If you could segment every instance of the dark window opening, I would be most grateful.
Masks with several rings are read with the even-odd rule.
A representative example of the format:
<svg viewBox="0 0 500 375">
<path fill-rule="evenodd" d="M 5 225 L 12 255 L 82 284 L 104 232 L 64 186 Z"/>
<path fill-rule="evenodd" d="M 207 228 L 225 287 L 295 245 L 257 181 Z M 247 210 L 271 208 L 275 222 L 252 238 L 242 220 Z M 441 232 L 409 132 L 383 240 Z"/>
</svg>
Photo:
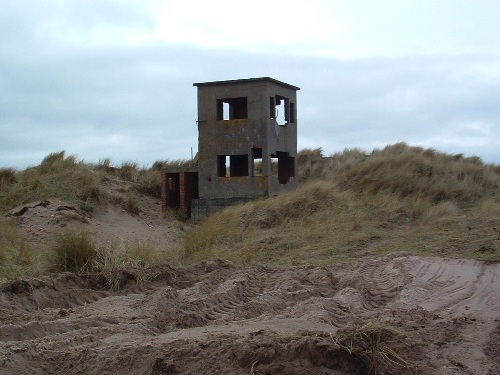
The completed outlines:
<svg viewBox="0 0 500 375">
<path fill-rule="evenodd" d="M 228 177 L 247 176 L 249 175 L 248 160 L 248 155 L 247 154 L 243 155 L 217 155 L 218 177 Z"/>
<path fill-rule="evenodd" d="M 231 156 L 230 157 L 230 175 L 231 177 L 236 176 L 247 176 L 249 175 L 248 166 L 248 155 L 233 155 Z"/>
<path fill-rule="evenodd" d="M 290 103 L 288 98 L 278 95 L 274 97 L 270 97 L 270 118 L 275 119 L 278 125 L 286 125 L 286 123 L 290 122 Z"/>
<path fill-rule="evenodd" d="M 240 97 L 239 98 L 235 98 L 217 99 L 217 120 L 223 120 L 244 119 L 248 118 L 247 97 Z"/>
<path fill-rule="evenodd" d="M 271 155 L 271 161 L 275 160 L 276 166 L 276 173 L 274 167 L 272 170 L 274 175 L 278 174 L 278 179 L 280 184 L 285 184 L 289 182 L 290 178 L 295 177 L 295 157 L 290 157 L 288 152 L 281 152 L 279 151 L 275 154 Z M 273 163 L 271 166 L 273 167 Z"/>
<path fill-rule="evenodd" d="M 253 171 L 252 176 L 262 176 L 263 174 L 262 153 L 262 148 L 252 148 L 252 153 L 253 163 L 252 168 L 253 166 Z"/>
</svg>

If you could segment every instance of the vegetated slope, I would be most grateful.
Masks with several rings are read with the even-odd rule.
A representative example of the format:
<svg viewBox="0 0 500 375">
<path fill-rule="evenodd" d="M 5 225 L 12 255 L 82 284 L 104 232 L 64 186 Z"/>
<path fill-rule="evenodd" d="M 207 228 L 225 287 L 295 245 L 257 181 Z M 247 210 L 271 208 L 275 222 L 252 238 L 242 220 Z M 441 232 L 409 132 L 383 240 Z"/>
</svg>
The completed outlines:
<svg viewBox="0 0 500 375">
<path fill-rule="evenodd" d="M 160 205 L 161 170 L 167 165 L 188 163 L 184 161 L 163 162 L 158 160 L 150 169 L 141 168 L 135 163 L 128 162 L 114 168 L 108 158 L 96 165 L 79 161 L 73 156 L 66 156 L 64 151 L 51 154 L 44 158 L 40 165 L 17 171 L 11 168 L 0 168 L 0 282 L 13 278 L 46 273 L 50 270 L 69 270 L 66 264 L 54 264 L 54 250 L 61 252 L 59 259 L 68 259 L 68 250 L 76 255 L 81 251 L 99 258 L 98 264 L 92 259 L 85 263 L 85 268 L 119 267 L 134 264 L 150 264 L 152 259 L 160 260 L 173 259 L 170 253 L 182 241 L 184 225 L 172 217 L 163 217 Z M 75 249 L 75 244 L 79 244 L 79 249 Z"/>
<path fill-rule="evenodd" d="M 253 202 L 217 213 L 192 230 L 186 241 L 186 254 L 191 259 L 204 259 L 216 256 L 247 264 L 251 261 L 287 264 L 326 264 L 405 250 L 413 254 L 500 260 L 500 166 L 484 164 L 479 158 L 446 154 L 400 143 L 367 154 L 358 150 L 348 150 L 330 157 L 323 157 L 320 150 L 304 150 L 299 155 L 301 187 L 295 192 Z"/>
<path fill-rule="evenodd" d="M 133 162 L 125 162 L 119 167 L 112 167 L 110 159 L 105 159 L 97 164 L 86 163 L 79 160 L 74 156 L 66 156 L 64 151 L 52 153 L 45 157 L 39 165 L 28 168 L 22 171 L 17 171 L 11 168 L 0 168 L 0 213 L 4 213 L 17 206 L 39 200 L 56 198 L 73 205 L 85 212 L 91 213 L 94 209 L 112 201 L 121 205 L 133 213 L 134 209 L 134 201 L 141 195 L 145 195 L 159 198 L 161 194 L 161 170 L 168 165 L 183 165 L 191 162 L 182 160 L 170 161 L 156 161 L 151 168 L 139 168 L 138 164 Z M 106 189 L 105 183 L 113 179 L 121 186 L 122 195 L 114 194 Z"/>
</svg>

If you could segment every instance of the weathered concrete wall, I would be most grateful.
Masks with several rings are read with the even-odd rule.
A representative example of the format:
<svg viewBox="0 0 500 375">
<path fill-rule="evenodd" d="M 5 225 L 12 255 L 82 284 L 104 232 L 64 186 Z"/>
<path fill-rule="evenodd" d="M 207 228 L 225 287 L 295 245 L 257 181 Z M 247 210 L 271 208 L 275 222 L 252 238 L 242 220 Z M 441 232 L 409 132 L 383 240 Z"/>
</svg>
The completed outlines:
<svg viewBox="0 0 500 375">
<path fill-rule="evenodd" d="M 236 197 L 234 198 L 225 198 L 203 199 L 193 199 L 191 202 L 191 220 L 196 221 L 200 221 L 206 218 L 212 214 L 225 208 L 238 204 L 242 204 L 250 201 L 254 198 Z"/>
</svg>

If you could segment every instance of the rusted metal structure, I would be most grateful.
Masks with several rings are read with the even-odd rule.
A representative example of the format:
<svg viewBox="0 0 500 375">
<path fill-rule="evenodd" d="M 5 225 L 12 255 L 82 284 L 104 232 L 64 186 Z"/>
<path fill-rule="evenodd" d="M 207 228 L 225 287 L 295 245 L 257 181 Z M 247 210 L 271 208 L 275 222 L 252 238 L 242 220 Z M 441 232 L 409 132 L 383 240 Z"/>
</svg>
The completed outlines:
<svg viewBox="0 0 500 375">
<path fill-rule="evenodd" d="M 228 205 L 261 197 L 271 196 L 296 189 L 298 184 L 297 171 L 297 95 L 298 87 L 267 77 L 199 83 L 194 84 L 198 92 L 198 117 L 199 143 L 195 166 L 188 170 L 165 171 L 163 175 L 163 208 L 179 208 L 187 212 L 196 220 L 205 217 L 215 210 Z"/>
</svg>

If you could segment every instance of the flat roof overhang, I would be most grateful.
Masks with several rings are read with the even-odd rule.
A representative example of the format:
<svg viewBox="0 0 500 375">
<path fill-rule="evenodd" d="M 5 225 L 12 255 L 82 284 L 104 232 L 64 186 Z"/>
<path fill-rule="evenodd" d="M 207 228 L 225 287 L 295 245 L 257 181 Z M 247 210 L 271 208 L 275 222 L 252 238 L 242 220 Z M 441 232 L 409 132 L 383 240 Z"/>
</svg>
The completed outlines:
<svg viewBox="0 0 500 375">
<path fill-rule="evenodd" d="M 217 81 L 207 82 L 195 83 L 192 85 L 198 87 L 209 86 L 224 85 L 229 84 L 242 83 L 265 82 L 269 82 L 278 85 L 284 86 L 291 89 L 296 90 L 300 90 L 300 88 L 296 86 L 268 77 L 261 77 L 259 78 L 253 78 L 241 79 L 231 80 Z"/>
</svg>

